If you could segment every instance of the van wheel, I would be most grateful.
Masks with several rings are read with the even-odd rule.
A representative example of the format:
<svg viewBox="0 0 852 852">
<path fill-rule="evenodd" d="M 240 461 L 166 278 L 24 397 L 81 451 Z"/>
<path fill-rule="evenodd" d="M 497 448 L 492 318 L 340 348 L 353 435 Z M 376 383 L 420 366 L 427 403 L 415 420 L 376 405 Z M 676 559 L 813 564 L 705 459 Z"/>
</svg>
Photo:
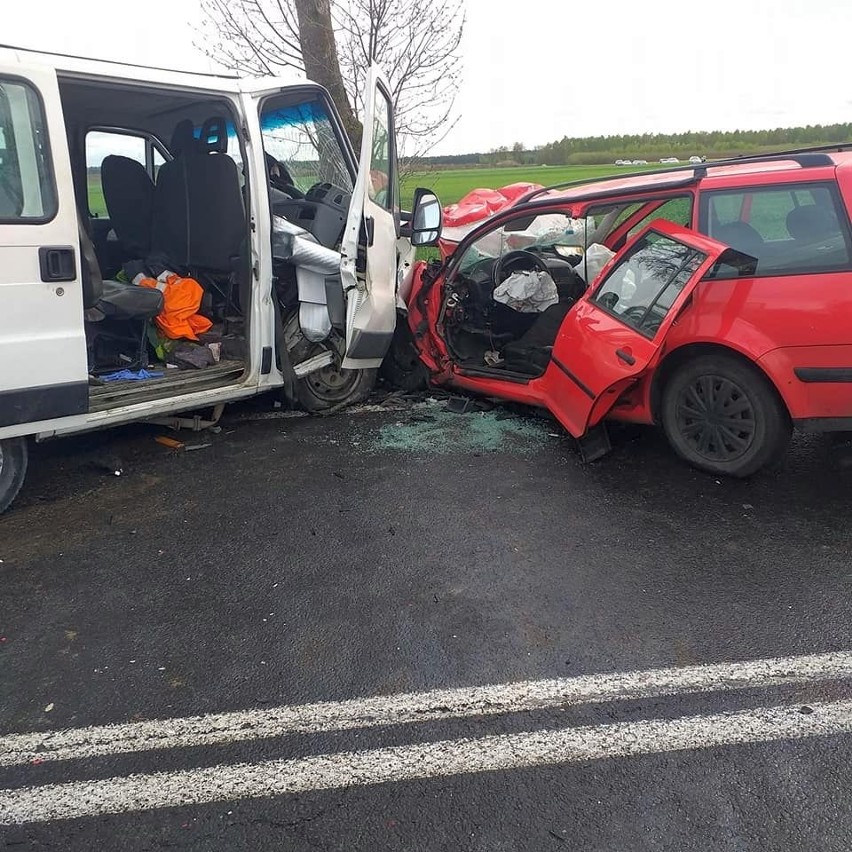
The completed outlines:
<svg viewBox="0 0 852 852">
<path fill-rule="evenodd" d="M 345 407 L 365 400 L 372 391 L 376 380 L 376 369 L 354 370 L 342 369 L 338 363 L 332 363 L 297 381 L 296 391 L 299 402 L 308 412 L 319 413 Z"/>
<path fill-rule="evenodd" d="M 333 359 L 332 363 L 297 380 L 295 386 L 296 398 L 303 408 L 312 413 L 323 413 L 342 408 L 362 401 L 367 398 L 374 388 L 377 373 L 376 369 L 356 370 L 343 369 L 340 365 L 342 358 L 343 342 L 335 330 L 326 343 L 318 344 L 312 343 L 302 336 L 291 352 L 292 362 L 297 364 L 328 351 L 332 351 Z"/>
<path fill-rule="evenodd" d="M 0 513 L 4 512 L 12 503 L 20 490 L 25 478 L 28 462 L 28 447 L 26 439 L 21 438 L 0 439 Z"/>
<path fill-rule="evenodd" d="M 663 392 L 661 415 L 663 429 L 669 442 L 677 454 L 697 468 L 718 475 L 746 477 L 780 458 L 787 449 L 792 429 L 788 413 L 773 387 L 755 368 L 730 355 L 714 354 L 695 358 L 681 366 L 668 381 Z"/>
</svg>

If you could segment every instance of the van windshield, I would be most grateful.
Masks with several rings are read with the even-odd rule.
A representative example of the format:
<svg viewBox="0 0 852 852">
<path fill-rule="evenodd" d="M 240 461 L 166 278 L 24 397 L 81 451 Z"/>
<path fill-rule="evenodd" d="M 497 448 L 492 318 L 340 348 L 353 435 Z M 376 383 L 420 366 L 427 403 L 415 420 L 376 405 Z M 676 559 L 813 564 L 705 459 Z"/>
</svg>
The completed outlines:
<svg viewBox="0 0 852 852">
<path fill-rule="evenodd" d="M 292 184 L 304 194 L 317 183 L 329 183 L 348 192 L 352 191 L 353 183 L 348 164 L 326 106 L 319 101 L 282 106 L 273 99 L 265 103 L 261 116 L 261 128 L 265 153 L 280 163 L 292 179 Z"/>
</svg>

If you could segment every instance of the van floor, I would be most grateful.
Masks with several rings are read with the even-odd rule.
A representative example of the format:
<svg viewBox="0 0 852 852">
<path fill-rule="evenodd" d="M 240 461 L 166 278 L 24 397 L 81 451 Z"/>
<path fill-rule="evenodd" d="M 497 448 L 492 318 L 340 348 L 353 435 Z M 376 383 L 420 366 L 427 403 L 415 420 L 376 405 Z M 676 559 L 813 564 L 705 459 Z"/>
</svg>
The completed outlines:
<svg viewBox="0 0 852 852">
<path fill-rule="evenodd" d="M 245 371 L 244 361 L 234 360 L 223 360 L 216 364 L 199 370 L 185 370 L 163 369 L 164 375 L 159 378 L 153 378 L 142 381 L 117 381 L 89 387 L 90 412 L 98 411 L 190 393 L 227 385 L 236 382 Z M 149 369 L 156 370 L 156 365 Z"/>
</svg>

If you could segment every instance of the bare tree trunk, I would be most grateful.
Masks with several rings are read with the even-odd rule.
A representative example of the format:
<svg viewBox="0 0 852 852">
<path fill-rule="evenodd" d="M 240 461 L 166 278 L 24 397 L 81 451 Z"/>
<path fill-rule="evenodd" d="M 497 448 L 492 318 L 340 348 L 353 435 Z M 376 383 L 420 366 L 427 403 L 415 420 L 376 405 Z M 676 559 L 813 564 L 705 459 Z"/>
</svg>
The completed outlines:
<svg viewBox="0 0 852 852">
<path fill-rule="evenodd" d="M 342 118 L 345 129 L 356 151 L 360 148 L 362 128 L 356 117 L 348 99 L 341 72 L 331 15 L 331 7 L 330 0 L 295 0 L 299 29 L 299 38 L 305 70 L 308 79 L 321 84 L 328 90 Z"/>
</svg>

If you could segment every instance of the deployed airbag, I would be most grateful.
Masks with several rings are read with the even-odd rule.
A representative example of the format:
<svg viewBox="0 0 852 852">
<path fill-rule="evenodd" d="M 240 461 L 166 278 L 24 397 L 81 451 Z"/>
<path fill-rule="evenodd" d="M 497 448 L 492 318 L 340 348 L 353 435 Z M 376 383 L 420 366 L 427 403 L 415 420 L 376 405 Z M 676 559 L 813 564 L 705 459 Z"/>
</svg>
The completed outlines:
<svg viewBox="0 0 852 852">
<path fill-rule="evenodd" d="M 300 306 L 299 315 L 301 331 L 310 342 L 321 342 L 329 336 L 332 328 L 332 321 L 327 301 L 327 287 L 329 279 L 336 279 L 338 287 L 341 256 L 338 252 L 320 245 L 312 234 L 280 217 L 274 215 L 272 232 L 273 254 L 274 259 L 288 261 L 296 267 L 296 276 Z"/>
<path fill-rule="evenodd" d="M 535 270 L 521 270 L 513 273 L 493 290 L 493 299 L 521 313 L 542 313 L 549 307 L 558 303 L 559 296 L 556 284 L 553 279 L 547 272 Z"/>
</svg>

